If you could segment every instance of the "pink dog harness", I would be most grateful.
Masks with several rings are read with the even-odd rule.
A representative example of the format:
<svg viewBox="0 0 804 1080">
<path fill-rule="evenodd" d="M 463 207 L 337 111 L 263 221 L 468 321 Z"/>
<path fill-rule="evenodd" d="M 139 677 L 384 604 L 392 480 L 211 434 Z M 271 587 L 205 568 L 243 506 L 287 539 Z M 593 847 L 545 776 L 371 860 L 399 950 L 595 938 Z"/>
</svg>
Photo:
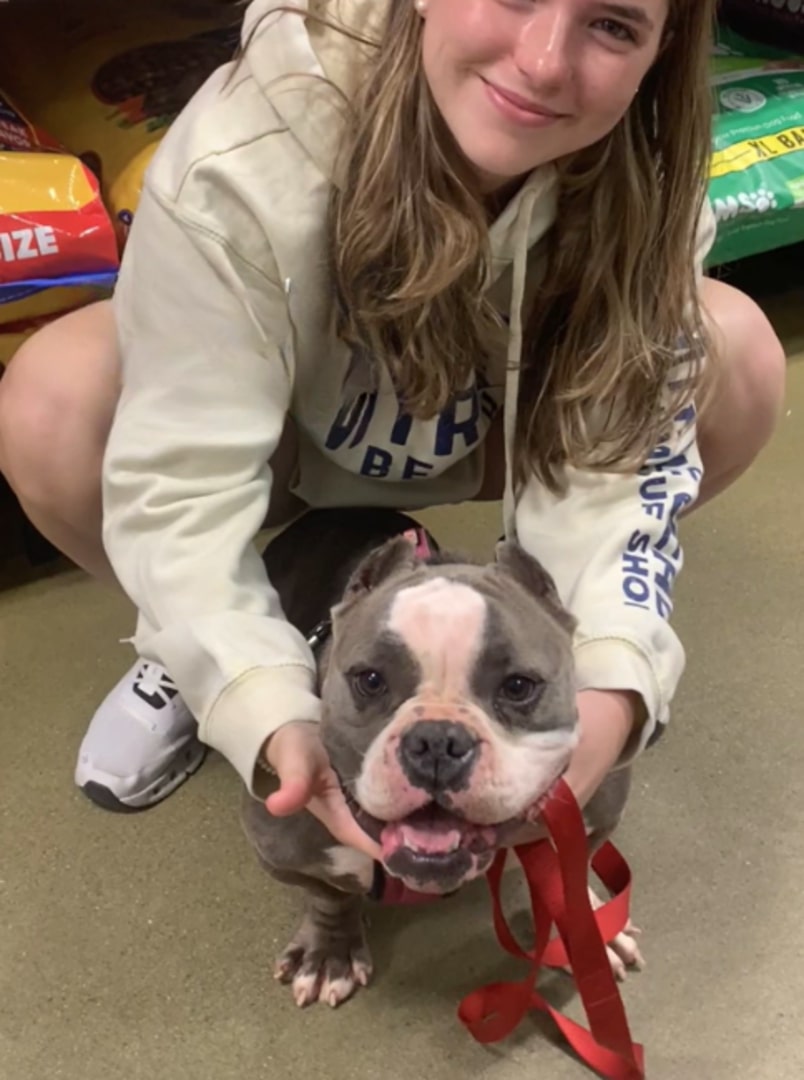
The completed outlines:
<svg viewBox="0 0 804 1080">
<path fill-rule="evenodd" d="M 406 531 L 403 535 L 407 539 L 413 544 L 416 557 L 422 560 L 425 560 L 433 556 L 433 552 L 430 545 L 430 540 L 426 531 L 423 528 L 419 527 L 415 529 Z"/>
</svg>

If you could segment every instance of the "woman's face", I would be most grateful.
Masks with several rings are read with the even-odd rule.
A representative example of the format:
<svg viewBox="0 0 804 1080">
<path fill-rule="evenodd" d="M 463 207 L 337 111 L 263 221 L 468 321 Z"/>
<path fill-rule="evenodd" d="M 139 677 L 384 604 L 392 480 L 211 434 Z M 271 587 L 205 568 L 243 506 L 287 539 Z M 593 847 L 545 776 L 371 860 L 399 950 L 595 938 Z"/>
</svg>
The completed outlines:
<svg viewBox="0 0 804 1080">
<path fill-rule="evenodd" d="M 608 134 L 625 114 L 658 53 L 667 16 L 667 0 L 420 0 L 416 6 L 423 20 L 423 65 L 435 103 L 462 151 L 480 179 L 484 192 L 491 193 L 540 166 L 593 144 Z"/>
</svg>

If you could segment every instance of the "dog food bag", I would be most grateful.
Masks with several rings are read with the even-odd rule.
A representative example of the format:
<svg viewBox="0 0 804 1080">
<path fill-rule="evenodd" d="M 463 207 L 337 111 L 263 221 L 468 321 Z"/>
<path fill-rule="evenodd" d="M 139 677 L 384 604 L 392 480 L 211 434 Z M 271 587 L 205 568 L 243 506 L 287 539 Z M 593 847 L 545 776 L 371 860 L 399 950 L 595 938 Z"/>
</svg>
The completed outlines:
<svg viewBox="0 0 804 1080">
<path fill-rule="evenodd" d="M 28 333 L 45 320 L 105 294 L 116 279 L 119 262 L 113 227 L 101 199 L 97 180 L 83 162 L 64 151 L 50 135 L 28 121 L 7 96 L 0 94 L 0 363 L 5 363 Z"/>
<path fill-rule="evenodd" d="M 804 56 L 749 42 L 727 28 L 721 27 L 712 66 L 712 83 L 715 101 L 714 142 L 709 195 L 718 224 L 717 239 L 707 263 L 712 266 L 804 241 Z"/>
<path fill-rule="evenodd" d="M 133 6 L 101 0 L 68 0 L 47 5 L 45 19 L 41 3 L 0 4 L 0 38 L 3 42 L 3 80 L 29 117 L 90 166 L 100 180 L 102 194 L 115 225 L 120 247 L 124 243 L 139 198 L 144 171 L 167 127 L 216 67 L 231 59 L 238 44 L 241 11 L 221 2 L 190 0 L 138 0 Z"/>
</svg>

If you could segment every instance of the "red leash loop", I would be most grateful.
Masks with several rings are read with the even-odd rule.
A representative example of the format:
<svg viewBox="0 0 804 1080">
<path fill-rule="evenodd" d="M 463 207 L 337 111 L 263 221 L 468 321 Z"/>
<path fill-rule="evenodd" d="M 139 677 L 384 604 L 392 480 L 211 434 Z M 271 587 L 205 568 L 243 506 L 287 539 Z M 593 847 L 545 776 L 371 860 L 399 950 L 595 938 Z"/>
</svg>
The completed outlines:
<svg viewBox="0 0 804 1080">
<path fill-rule="evenodd" d="M 488 874 L 495 929 L 499 942 L 509 954 L 532 965 L 527 977 L 520 982 L 490 984 L 467 996 L 459 1007 L 459 1017 L 478 1043 L 497 1042 L 511 1034 L 532 1008 L 548 1013 L 575 1052 L 591 1068 L 607 1080 L 645 1080 L 643 1048 L 632 1041 L 625 1012 L 604 945 L 624 929 L 628 920 L 631 880 L 628 866 L 611 843 L 606 845 L 596 854 L 592 867 L 615 897 L 595 913 L 588 896 L 588 854 L 586 833 L 581 812 L 568 786 L 561 780 L 542 815 L 552 839 L 514 849 L 525 874 L 531 901 L 536 939 L 532 952 L 525 952 L 514 939 L 503 914 L 500 893 L 506 853 L 500 852 Z M 541 966 L 570 966 L 589 1022 L 589 1031 L 554 1009 L 535 988 Z M 549 942 L 552 925 L 556 926 L 560 937 Z"/>
</svg>

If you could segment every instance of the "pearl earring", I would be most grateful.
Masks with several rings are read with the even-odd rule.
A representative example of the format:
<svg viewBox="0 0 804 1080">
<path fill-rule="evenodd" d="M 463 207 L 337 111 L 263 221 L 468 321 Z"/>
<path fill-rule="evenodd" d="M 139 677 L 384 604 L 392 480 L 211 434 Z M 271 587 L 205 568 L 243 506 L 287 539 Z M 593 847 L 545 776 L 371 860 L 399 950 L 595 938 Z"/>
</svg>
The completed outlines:
<svg viewBox="0 0 804 1080">
<path fill-rule="evenodd" d="M 427 0 L 414 0 L 414 6 L 416 10 L 419 14 L 424 14 L 427 8 Z"/>
</svg>

